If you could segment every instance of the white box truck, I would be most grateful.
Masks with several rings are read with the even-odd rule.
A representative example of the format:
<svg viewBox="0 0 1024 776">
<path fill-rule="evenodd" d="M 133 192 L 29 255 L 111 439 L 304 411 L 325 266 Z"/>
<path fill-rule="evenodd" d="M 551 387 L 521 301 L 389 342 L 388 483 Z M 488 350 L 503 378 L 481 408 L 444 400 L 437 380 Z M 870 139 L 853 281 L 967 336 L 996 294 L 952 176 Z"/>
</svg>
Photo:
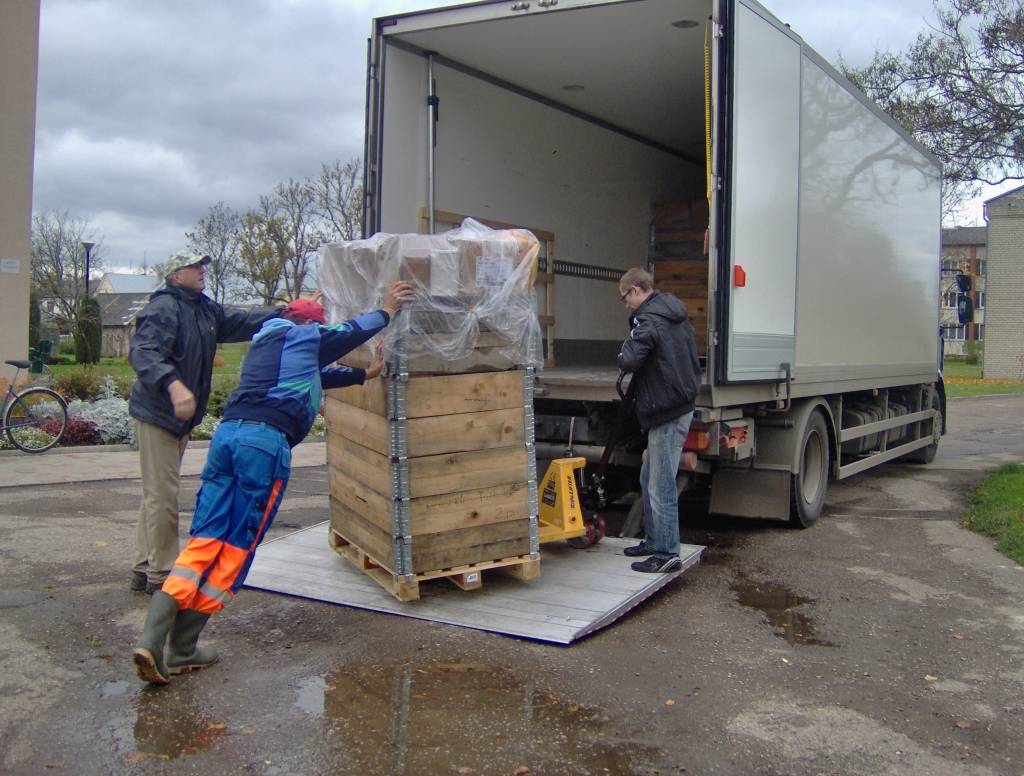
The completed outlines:
<svg viewBox="0 0 1024 776">
<path fill-rule="evenodd" d="M 615 357 L 628 326 L 616 281 L 631 265 L 652 267 L 657 287 L 671 233 L 659 242 L 656 211 L 667 203 L 686 203 L 700 220 L 698 247 L 684 257 L 686 297 L 702 348 L 703 385 L 680 471 L 680 488 L 709 486 L 711 512 L 782 518 L 807 527 L 820 515 L 829 477 L 844 478 L 895 458 L 930 462 L 944 428 L 945 407 L 938 328 L 941 169 L 937 161 L 784 24 L 754 0 L 505 0 L 465 4 L 375 19 L 368 52 L 364 233 L 441 231 L 464 216 L 536 230 L 547 248 L 537 294 L 551 367 L 538 374 L 535 405 L 538 449 L 563 447 L 571 426 L 575 450 L 600 458 L 617 409 Z M 620 435 L 600 472 L 636 462 L 637 445 Z M 627 488 L 610 477 L 589 494 L 601 500 Z"/>
</svg>

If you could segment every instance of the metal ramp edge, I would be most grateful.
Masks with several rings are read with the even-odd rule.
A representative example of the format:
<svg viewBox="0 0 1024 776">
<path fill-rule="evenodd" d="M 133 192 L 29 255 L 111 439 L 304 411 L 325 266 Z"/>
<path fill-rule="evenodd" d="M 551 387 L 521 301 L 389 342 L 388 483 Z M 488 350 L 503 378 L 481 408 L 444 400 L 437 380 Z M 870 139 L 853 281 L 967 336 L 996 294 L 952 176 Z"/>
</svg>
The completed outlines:
<svg viewBox="0 0 1024 776">
<path fill-rule="evenodd" d="M 607 626 L 666 587 L 699 561 L 704 548 L 696 545 L 681 546 L 682 569 L 669 574 L 644 574 L 632 571 L 622 549 L 635 541 L 607 537 L 595 546 L 582 551 L 559 544 L 541 546 L 541 577 L 525 582 L 494 571 L 486 573 L 482 589 L 464 592 L 443 579 L 422 585 L 421 600 L 401 603 L 327 545 L 327 521 L 263 543 L 257 551 L 244 587 L 259 590 L 562 645 L 568 645 Z"/>
</svg>

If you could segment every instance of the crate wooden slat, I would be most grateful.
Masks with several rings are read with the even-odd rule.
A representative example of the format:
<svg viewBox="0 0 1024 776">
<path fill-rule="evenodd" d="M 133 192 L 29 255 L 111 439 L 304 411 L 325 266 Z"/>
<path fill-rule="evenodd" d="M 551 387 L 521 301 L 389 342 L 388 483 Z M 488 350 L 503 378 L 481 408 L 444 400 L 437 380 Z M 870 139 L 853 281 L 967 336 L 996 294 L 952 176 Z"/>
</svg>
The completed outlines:
<svg viewBox="0 0 1024 776">
<path fill-rule="evenodd" d="M 412 498 L 409 503 L 410 533 L 414 537 L 430 533 L 436 533 L 520 519 L 528 513 L 527 488 L 520 473 L 520 482 Z M 330 493 L 340 502 L 383 530 L 391 530 L 390 497 L 379 493 L 352 477 L 339 466 L 330 472 Z"/>
<path fill-rule="evenodd" d="M 415 418 L 514 408 L 522 408 L 523 375 L 518 370 L 509 372 L 450 376 L 422 377 L 409 380 L 406 386 L 406 418 Z M 327 391 L 328 404 L 334 401 L 360 408 L 382 417 L 387 415 L 387 388 L 385 380 L 374 380 L 365 384 Z"/>
<path fill-rule="evenodd" d="M 414 538 L 411 544 L 412 560 L 411 572 L 415 574 L 427 573 L 460 565 L 483 562 L 497 558 L 529 554 L 529 520 L 524 518 L 519 520 L 501 522 L 432 534 L 422 534 Z M 383 529 L 331 496 L 331 528 L 350 542 L 360 547 L 391 573 L 397 577 L 394 537 L 390 530 Z"/>
<path fill-rule="evenodd" d="M 410 497 L 417 498 L 445 493 L 466 491 L 500 485 L 521 482 L 527 465 L 527 452 L 524 445 L 480 450 L 447 453 L 417 457 L 408 460 Z M 357 443 L 334 431 L 329 431 L 329 442 L 340 454 L 331 461 L 337 469 L 381 494 L 389 494 L 391 483 L 387 456 Z"/>
<path fill-rule="evenodd" d="M 439 416 L 410 418 L 407 422 L 407 456 L 414 457 L 509 446 L 513 444 L 525 442 L 522 408 L 517 408 Z M 387 418 L 340 401 L 329 399 L 324 403 L 324 414 L 329 427 L 344 429 L 343 436 L 384 455 L 389 453 L 390 431 Z"/>
<path fill-rule="evenodd" d="M 657 289 L 674 295 L 684 302 L 687 308 L 689 320 L 692 326 L 699 356 L 707 356 L 708 318 L 708 261 L 701 257 L 696 259 L 664 260 L 654 262 L 654 284 Z"/>
</svg>

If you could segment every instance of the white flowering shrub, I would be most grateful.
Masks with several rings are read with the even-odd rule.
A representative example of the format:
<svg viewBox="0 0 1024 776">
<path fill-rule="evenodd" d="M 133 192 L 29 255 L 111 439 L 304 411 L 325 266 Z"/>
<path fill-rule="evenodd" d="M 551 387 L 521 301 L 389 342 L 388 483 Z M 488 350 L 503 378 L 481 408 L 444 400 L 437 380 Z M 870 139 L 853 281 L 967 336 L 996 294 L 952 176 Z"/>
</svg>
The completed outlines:
<svg viewBox="0 0 1024 776">
<path fill-rule="evenodd" d="M 104 374 L 101 379 L 97 391 L 97 400 L 103 400 L 123 398 L 120 393 L 116 382 L 113 376 L 109 374 Z"/>
<path fill-rule="evenodd" d="M 135 445 L 135 434 L 134 425 L 129 414 L 127 400 L 120 398 L 105 398 L 92 402 L 73 400 L 68 405 L 68 417 L 89 421 L 95 425 L 102 439 L 103 444 L 124 444 Z"/>
</svg>

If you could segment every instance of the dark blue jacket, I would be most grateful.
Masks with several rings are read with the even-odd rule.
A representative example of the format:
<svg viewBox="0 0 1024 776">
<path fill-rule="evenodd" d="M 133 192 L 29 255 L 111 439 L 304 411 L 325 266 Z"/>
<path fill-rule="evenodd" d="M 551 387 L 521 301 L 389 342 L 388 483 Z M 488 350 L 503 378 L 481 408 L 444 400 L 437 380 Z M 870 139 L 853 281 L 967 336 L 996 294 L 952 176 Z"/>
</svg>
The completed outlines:
<svg viewBox="0 0 1024 776">
<path fill-rule="evenodd" d="M 209 398 L 214 357 L 218 342 L 237 342 L 249 340 L 267 318 L 279 315 L 282 308 L 238 308 L 224 307 L 200 293 L 174 285 L 168 285 L 151 295 L 150 300 L 136 318 L 136 330 L 131 339 L 129 360 L 138 377 L 132 388 L 129 403 L 129 414 L 138 420 L 164 428 L 179 438 L 184 436 L 202 421 Z M 175 379 L 179 379 L 195 394 L 197 410 L 191 420 L 183 421 L 176 419 L 166 386 Z"/>
<path fill-rule="evenodd" d="M 336 325 L 297 325 L 285 319 L 268 320 L 253 338 L 253 345 L 245 360 L 239 385 L 230 397 L 223 413 L 223 420 L 262 421 L 284 433 L 292 447 L 298 444 L 309 432 L 321 404 L 322 390 L 364 383 L 366 371 L 343 366 L 332 367 L 335 361 L 368 340 L 389 324 L 387 312 L 377 310 Z"/>
<path fill-rule="evenodd" d="M 686 306 L 673 295 L 656 291 L 630 315 L 631 331 L 618 356 L 619 369 L 633 374 L 632 383 L 636 398 L 636 412 L 642 428 L 646 430 L 675 419 L 692 410 L 700 387 L 700 369 L 692 326 L 688 320 Z"/>
</svg>

